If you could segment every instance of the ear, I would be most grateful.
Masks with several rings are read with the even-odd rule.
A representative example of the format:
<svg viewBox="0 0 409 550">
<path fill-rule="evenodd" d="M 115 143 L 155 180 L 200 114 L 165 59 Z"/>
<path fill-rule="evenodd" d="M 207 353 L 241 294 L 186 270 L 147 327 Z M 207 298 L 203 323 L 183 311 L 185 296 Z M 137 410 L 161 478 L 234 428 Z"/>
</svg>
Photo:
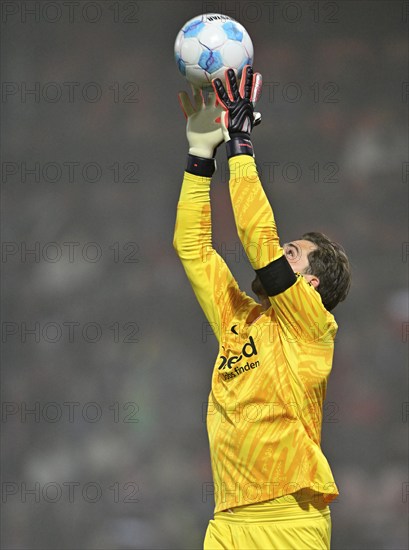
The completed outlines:
<svg viewBox="0 0 409 550">
<path fill-rule="evenodd" d="M 320 281 L 318 277 L 314 275 L 309 274 L 305 274 L 304 276 L 308 283 L 310 284 L 317 290 L 320 283 Z"/>
</svg>

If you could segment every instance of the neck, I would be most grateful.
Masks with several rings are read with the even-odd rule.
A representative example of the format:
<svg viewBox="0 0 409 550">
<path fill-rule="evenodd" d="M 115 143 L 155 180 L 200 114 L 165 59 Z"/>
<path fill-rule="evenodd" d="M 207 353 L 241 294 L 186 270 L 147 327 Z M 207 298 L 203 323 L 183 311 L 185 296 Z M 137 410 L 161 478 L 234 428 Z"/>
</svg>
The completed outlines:
<svg viewBox="0 0 409 550">
<path fill-rule="evenodd" d="M 261 305 L 261 309 L 263 312 L 270 308 L 271 306 L 271 304 L 269 298 L 265 296 L 261 296 L 259 297 Z"/>
</svg>

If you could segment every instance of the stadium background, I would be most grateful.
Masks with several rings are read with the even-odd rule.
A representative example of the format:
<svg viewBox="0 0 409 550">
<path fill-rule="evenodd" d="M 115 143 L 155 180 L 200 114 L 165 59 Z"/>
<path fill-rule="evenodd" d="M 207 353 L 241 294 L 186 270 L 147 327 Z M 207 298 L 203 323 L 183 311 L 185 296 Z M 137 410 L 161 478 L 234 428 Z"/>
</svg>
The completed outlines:
<svg viewBox="0 0 409 550">
<path fill-rule="evenodd" d="M 320 229 L 344 244 L 353 264 L 353 285 L 348 301 L 335 310 L 340 328 L 324 417 L 323 444 L 342 494 L 332 508 L 334 549 L 404 549 L 408 543 L 407 506 L 407 419 L 408 223 L 407 155 L 408 1 L 270 2 L 154 2 L 2 2 L 2 471 L 2 549 L 199 549 L 213 505 L 209 489 L 211 481 L 206 432 L 202 416 L 217 348 L 172 247 L 175 213 L 187 148 L 184 122 L 175 94 L 186 85 L 173 64 L 173 42 L 183 22 L 204 11 L 223 11 L 238 19 L 249 31 L 255 47 L 255 68 L 263 74 L 265 85 L 259 107 L 264 120 L 253 136 L 263 182 L 273 204 L 282 240 L 294 239 L 307 230 Z M 226 166 L 223 154 L 218 155 L 219 170 L 212 190 L 215 246 L 225 257 L 243 289 L 249 291 L 253 274 L 239 247 L 225 183 Z"/>
</svg>

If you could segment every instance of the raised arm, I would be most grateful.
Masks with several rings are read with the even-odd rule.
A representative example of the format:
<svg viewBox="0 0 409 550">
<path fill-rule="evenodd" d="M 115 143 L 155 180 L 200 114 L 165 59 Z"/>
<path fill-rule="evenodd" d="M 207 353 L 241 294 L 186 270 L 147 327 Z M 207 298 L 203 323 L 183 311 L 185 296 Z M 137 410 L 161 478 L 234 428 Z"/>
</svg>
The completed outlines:
<svg viewBox="0 0 409 550">
<path fill-rule="evenodd" d="M 301 274 L 295 272 L 286 257 L 280 244 L 273 212 L 260 181 L 255 163 L 250 133 L 256 121 L 253 104 L 261 85 L 261 77 L 257 74 L 253 76 L 252 67 L 245 67 L 239 90 L 233 70 L 229 70 L 226 79 L 227 91 L 219 79 L 213 81 L 213 86 L 225 110 L 222 123 L 230 171 L 230 193 L 238 234 L 251 264 L 258 276 L 280 323 L 287 327 L 293 326 L 296 334 L 303 333 L 304 337 L 310 340 L 320 339 L 325 335 L 334 333 L 336 326 L 332 316 L 323 306 L 320 295 L 306 280 Z"/>
<path fill-rule="evenodd" d="M 185 172 L 178 204 L 174 240 L 174 245 L 197 298 L 219 342 L 224 331 L 228 330 L 231 317 L 240 315 L 240 310 L 246 311 L 249 305 L 256 305 L 253 300 L 241 292 L 227 265 L 212 246 L 210 194 L 210 181 L 215 169 L 214 153 L 217 147 L 223 140 L 221 125 L 215 120 L 220 118 L 221 108 L 216 106 L 214 96 L 210 96 L 205 104 L 200 90 L 194 89 L 195 106 L 193 107 L 187 95 L 182 92 L 179 96 L 181 105 L 187 119 L 187 135 L 190 147 L 187 168 Z"/>
</svg>

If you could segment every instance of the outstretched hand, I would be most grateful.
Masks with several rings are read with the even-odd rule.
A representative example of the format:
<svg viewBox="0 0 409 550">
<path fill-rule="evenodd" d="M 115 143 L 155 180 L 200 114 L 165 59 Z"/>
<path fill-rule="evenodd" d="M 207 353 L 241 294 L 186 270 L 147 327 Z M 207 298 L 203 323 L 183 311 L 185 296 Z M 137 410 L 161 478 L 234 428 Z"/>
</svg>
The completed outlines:
<svg viewBox="0 0 409 550">
<path fill-rule="evenodd" d="M 223 106 L 224 113 L 221 119 L 223 130 L 224 141 L 228 141 L 235 135 L 245 136 L 249 138 L 253 127 L 261 122 L 261 114 L 254 112 L 254 107 L 260 96 L 262 84 L 262 77 L 260 73 L 253 73 L 253 69 L 250 65 L 246 65 L 243 70 L 239 88 L 234 71 L 231 69 L 226 70 L 226 88 L 218 77 L 212 81 L 212 85 L 217 97 L 219 103 Z"/>
<path fill-rule="evenodd" d="M 187 93 L 183 91 L 178 94 L 179 101 L 183 112 L 187 120 L 187 125 L 186 132 L 189 145 L 189 154 L 204 158 L 214 158 L 217 148 L 223 141 L 223 131 L 220 122 L 220 118 L 223 112 L 223 107 L 219 104 L 213 91 L 209 92 L 206 102 L 204 99 L 202 90 L 192 86 L 194 105 L 192 103 Z"/>
</svg>

